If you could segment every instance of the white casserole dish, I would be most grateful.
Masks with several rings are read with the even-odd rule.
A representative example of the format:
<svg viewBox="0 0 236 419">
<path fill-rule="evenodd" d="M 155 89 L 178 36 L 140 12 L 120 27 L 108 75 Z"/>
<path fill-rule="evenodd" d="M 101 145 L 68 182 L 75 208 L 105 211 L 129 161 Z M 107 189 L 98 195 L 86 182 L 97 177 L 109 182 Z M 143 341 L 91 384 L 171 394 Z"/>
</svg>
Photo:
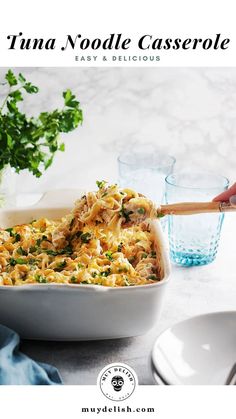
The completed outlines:
<svg viewBox="0 0 236 419">
<path fill-rule="evenodd" d="M 127 337 L 141 335 L 153 327 L 156 322 L 162 306 L 164 294 L 169 280 L 170 272 L 169 254 L 163 236 L 162 230 L 158 220 L 152 223 L 152 228 L 155 234 L 157 252 L 160 258 L 160 263 L 163 276 L 162 281 L 154 284 L 139 286 L 110 288 L 101 286 L 91 285 L 43 284 L 16 286 L 0 286 L 0 323 L 5 325 L 15 330 L 24 338 L 50 340 L 94 340 Z M 43 216 L 54 219 L 62 216 L 70 211 L 73 201 L 80 196 L 81 191 L 55 191 L 45 195 L 38 205 L 27 209 L 5 210 L 0 210 L 0 228 L 6 228 L 17 224 L 26 223 Z M 64 207 L 59 203 L 63 197 Z"/>
</svg>

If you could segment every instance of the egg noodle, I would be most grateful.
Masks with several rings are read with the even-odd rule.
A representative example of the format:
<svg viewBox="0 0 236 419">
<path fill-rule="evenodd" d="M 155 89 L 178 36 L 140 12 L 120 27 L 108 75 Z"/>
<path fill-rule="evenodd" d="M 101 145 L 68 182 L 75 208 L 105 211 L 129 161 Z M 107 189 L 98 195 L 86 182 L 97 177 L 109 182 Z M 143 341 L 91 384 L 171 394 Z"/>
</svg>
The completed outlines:
<svg viewBox="0 0 236 419">
<path fill-rule="evenodd" d="M 122 189 L 115 185 L 107 186 L 106 182 L 97 182 L 98 192 L 89 192 L 76 202 L 73 211 L 60 220 L 49 220 L 43 217 L 28 224 L 17 225 L 11 228 L 0 230 L 0 285 L 19 285 L 39 283 L 93 284 L 114 287 L 150 284 L 161 280 L 160 268 L 158 262 L 153 234 L 150 228 L 150 220 L 156 210 L 151 201 L 129 189 Z"/>
</svg>

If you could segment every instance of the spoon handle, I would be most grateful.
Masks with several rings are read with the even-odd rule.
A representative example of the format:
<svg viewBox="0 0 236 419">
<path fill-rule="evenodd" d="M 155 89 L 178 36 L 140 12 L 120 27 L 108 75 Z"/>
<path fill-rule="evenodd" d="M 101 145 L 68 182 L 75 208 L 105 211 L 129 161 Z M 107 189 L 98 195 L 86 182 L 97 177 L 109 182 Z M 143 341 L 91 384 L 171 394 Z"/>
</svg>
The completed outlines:
<svg viewBox="0 0 236 419">
<path fill-rule="evenodd" d="M 163 205 L 159 206 L 158 213 L 165 215 L 190 215 L 204 213 L 218 213 L 231 212 L 236 211 L 236 207 L 231 206 L 229 202 L 181 202 L 183 203 L 178 203 Z"/>
</svg>

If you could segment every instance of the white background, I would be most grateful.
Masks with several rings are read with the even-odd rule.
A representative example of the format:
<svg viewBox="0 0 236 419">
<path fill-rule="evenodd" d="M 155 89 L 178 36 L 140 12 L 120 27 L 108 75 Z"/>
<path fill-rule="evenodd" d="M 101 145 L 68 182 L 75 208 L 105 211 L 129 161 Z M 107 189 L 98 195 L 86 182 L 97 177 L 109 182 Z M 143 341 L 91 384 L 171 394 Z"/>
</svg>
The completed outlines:
<svg viewBox="0 0 236 419">
<path fill-rule="evenodd" d="M 22 32 L 26 37 L 37 38 L 43 37 L 56 38 L 59 45 L 64 44 L 64 39 L 67 34 L 75 35 L 79 33 L 87 37 L 106 37 L 111 33 L 122 33 L 126 37 L 133 38 L 132 47 L 127 52 L 133 54 L 141 52 L 135 47 L 137 39 L 144 34 L 150 34 L 155 37 L 164 38 L 214 38 L 216 33 L 221 33 L 223 38 L 231 38 L 230 46 L 227 50 L 207 51 L 202 50 L 172 51 L 160 52 L 161 60 L 154 65 L 163 66 L 169 65 L 186 66 L 216 66 L 235 65 L 235 34 L 233 33 L 235 24 L 234 0 L 227 0 L 223 2 L 219 0 L 211 1 L 200 0 L 195 2 L 185 0 L 164 2 L 159 0 L 135 1 L 122 0 L 113 4 L 108 0 L 95 1 L 89 0 L 83 1 L 73 0 L 52 2 L 43 0 L 36 4 L 29 0 L 24 0 L 20 2 L 13 0 L 10 4 L 6 3 L 1 5 L 1 31 L 0 54 L 2 65 L 31 65 L 47 66 L 62 65 L 66 66 L 79 65 L 74 60 L 75 53 L 71 51 L 61 52 L 60 48 L 53 51 L 8 51 L 7 35 Z M 105 66 L 110 64 L 101 62 L 100 65 Z"/>
<path fill-rule="evenodd" d="M 216 33 L 221 33 L 226 37 L 231 37 L 231 47 L 225 51 L 180 52 L 169 53 L 162 57 L 159 65 L 182 66 L 235 66 L 235 24 L 234 1 L 200 1 L 196 2 L 184 1 L 122 1 L 117 2 L 105 1 L 68 1 L 64 2 L 46 1 L 35 2 L 29 1 L 12 1 L 1 4 L 0 53 L 0 66 L 38 66 L 73 65 L 72 56 L 65 57 L 60 51 L 51 53 L 13 51 L 7 52 L 5 40 L 6 34 L 22 31 L 29 36 L 51 35 L 63 40 L 65 33 L 84 33 L 88 36 L 99 35 L 115 32 L 122 32 L 131 37 L 148 32 L 164 37 L 212 37 Z M 233 401 L 235 397 L 232 388 L 210 387 L 206 389 L 202 387 L 197 388 L 189 387 L 164 387 L 142 387 L 131 402 L 140 405 L 155 405 L 158 410 L 156 417 L 167 418 L 231 417 L 235 411 Z M 92 406 L 108 404 L 98 394 L 96 388 L 85 387 L 43 388 L 23 388 L 2 388 L 0 392 L 1 406 L 1 412 L 10 417 L 21 417 L 26 419 L 32 417 L 64 417 L 69 415 L 73 417 L 81 417 L 80 406 L 90 402 Z M 139 417 L 151 417 L 152 415 L 141 415 Z M 224 90 L 224 85 L 220 85 L 220 89 Z"/>
<path fill-rule="evenodd" d="M 73 387 L 69 386 L 63 387 L 27 387 L 1 388 L 1 412 L 6 412 L 9 418 L 17 417 L 20 418 L 27 418 L 43 419 L 41 417 L 62 419 L 67 418 L 102 418 L 111 417 L 157 419 L 171 419 L 175 418 L 182 419 L 196 419 L 203 418 L 216 419 L 229 418 L 233 417 L 233 398 L 235 398 L 235 387 L 211 387 L 171 386 L 167 387 L 157 386 L 141 386 L 137 388 L 131 397 L 123 402 L 119 402 L 113 403 L 103 396 L 99 389 L 95 386 L 85 386 Z M 101 414 L 91 413 L 81 413 L 81 407 L 112 407 L 113 405 L 123 407 L 129 406 L 133 409 L 145 407 L 155 407 L 155 413 L 105 413 Z M 14 404 L 13 401 L 12 390 L 14 393 Z"/>
</svg>

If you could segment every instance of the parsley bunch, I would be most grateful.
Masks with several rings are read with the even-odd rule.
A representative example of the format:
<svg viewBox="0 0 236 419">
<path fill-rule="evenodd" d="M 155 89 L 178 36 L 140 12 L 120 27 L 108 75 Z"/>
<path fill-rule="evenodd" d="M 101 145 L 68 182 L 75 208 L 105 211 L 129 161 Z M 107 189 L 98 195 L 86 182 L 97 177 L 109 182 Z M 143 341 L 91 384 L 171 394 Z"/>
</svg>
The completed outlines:
<svg viewBox="0 0 236 419">
<path fill-rule="evenodd" d="M 1 85 L 8 85 L 8 92 L 0 108 L 0 171 L 8 164 L 18 173 L 23 169 L 27 169 L 37 177 L 42 176 L 42 169 L 46 169 L 52 164 L 55 153 L 59 150 L 64 151 L 65 145 L 59 141 L 59 137 L 60 133 L 66 133 L 74 130 L 83 120 L 83 114 L 79 103 L 76 98 L 69 89 L 63 92 L 64 104 L 62 110 L 57 109 L 51 112 L 42 112 L 37 118 L 29 117 L 20 111 L 18 107 L 18 103 L 24 100 L 22 93 L 35 94 L 39 91 L 38 87 L 27 81 L 21 73 L 17 76 L 9 69 L 5 76 L 5 81 Z"/>
</svg>

